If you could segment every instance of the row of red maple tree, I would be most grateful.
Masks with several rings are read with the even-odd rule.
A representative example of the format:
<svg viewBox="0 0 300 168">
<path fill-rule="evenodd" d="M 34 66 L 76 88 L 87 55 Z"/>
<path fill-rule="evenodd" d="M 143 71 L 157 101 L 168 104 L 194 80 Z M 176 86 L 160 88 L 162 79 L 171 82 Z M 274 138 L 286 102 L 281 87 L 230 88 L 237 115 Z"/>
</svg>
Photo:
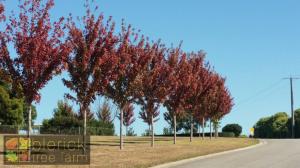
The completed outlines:
<svg viewBox="0 0 300 168">
<path fill-rule="evenodd" d="M 123 110 L 134 103 L 142 106 L 141 118 L 152 127 L 152 147 L 154 143 L 154 123 L 158 117 L 161 104 L 166 107 L 168 115 L 173 118 L 174 138 L 176 144 L 176 119 L 188 115 L 192 121 L 217 120 L 221 118 L 231 110 L 233 103 L 231 96 L 225 85 L 225 79 L 215 72 L 205 60 L 205 52 L 184 52 L 180 46 L 168 48 L 160 41 L 153 42 L 136 31 L 129 25 L 122 23 L 120 32 L 116 32 L 114 23 L 111 18 L 105 20 L 103 16 L 94 14 L 87 0 L 85 6 L 86 12 L 84 16 L 74 20 L 72 13 L 66 18 L 62 17 L 57 21 L 52 22 L 49 11 L 55 5 L 53 0 L 42 1 L 38 0 L 21 0 L 17 13 L 6 16 L 4 3 L 0 6 L 2 30 L 0 37 L 0 67 L 13 79 L 13 88 L 21 88 L 25 101 L 29 105 L 40 101 L 41 97 L 39 91 L 56 75 L 67 72 L 68 77 L 63 79 L 64 85 L 71 90 L 73 94 L 66 94 L 66 97 L 78 103 L 84 119 L 84 137 L 86 133 L 87 113 L 89 107 L 95 100 L 97 96 L 104 96 L 113 100 L 120 110 L 120 134 L 122 136 Z M 31 130 L 31 109 L 29 109 L 28 132 L 29 137 Z M 120 136 L 120 148 L 123 149 L 123 137 Z M 191 138 L 193 127 L 193 122 L 191 122 Z M 10 51 L 15 48 L 15 52 Z"/>
</svg>

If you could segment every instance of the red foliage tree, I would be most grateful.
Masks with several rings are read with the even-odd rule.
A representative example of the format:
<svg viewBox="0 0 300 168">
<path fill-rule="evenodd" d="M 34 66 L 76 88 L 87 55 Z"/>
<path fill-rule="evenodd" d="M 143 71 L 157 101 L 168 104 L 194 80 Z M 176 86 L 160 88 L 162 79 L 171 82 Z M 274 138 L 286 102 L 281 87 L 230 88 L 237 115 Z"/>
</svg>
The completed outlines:
<svg viewBox="0 0 300 168">
<path fill-rule="evenodd" d="M 126 135 L 128 131 L 128 127 L 135 121 L 134 114 L 134 108 L 132 104 L 126 104 L 124 108 L 123 109 L 123 116 L 124 114 L 123 118 L 124 117 L 123 119 L 123 123 L 126 128 Z"/>
<path fill-rule="evenodd" d="M 2 2 L 0 2 L 0 22 L 4 21 L 6 18 L 4 12 L 5 12 L 5 8 Z"/>
<path fill-rule="evenodd" d="M 141 75 L 140 70 L 145 66 L 147 62 L 145 59 L 143 54 L 139 54 L 143 51 L 144 43 L 144 37 L 139 38 L 130 25 L 126 27 L 123 22 L 122 26 L 122 30 L 119 37 L 120 44 L 118 46 L 116 53 L 117 59 L 117 63 L 115 69 L 118 75 L 117 77 L 110 82 L 106 92 L 107 97 L 111 98 L 120 110 L 120 149 L 123 149 L 123 135 L 122 131 L 123 123 L 123 112 L 125 105 L 129 103 L 133 103 L 137 98 L 133 95 L 136 91 L 136 87 L 139 82 Z"/>
<path fill-rule="evenodd" d="M 106 99 L 101 105 L 99 104 L 96 114 L 98 118 L 98 120 L 104 122 L 104 123 L 108 123 L 112 124 L 115 116 L 113 118 L 112 115 L 112 110 L 108 100 Z"/>
<path fill-rule="evenodd" d="M 142 107 L 141 111 L 139 113 L 139 119 L 140 117 L 143 121 L 144 122 L 148 124 L 149 128 L 150 131 L 151 129 L 152 117 L 153 115 L 153 121 L 154 123 L 158 121 L 159 119 L 160 118 L 156 118 L 159 116 L 160 112 L 159 112 L 157 107 L 157 109 L 149 110 L 145 110 L 149 107 Z"/>
<path fill-rule="evenodd" d="M 211 92 L 213 92 L 214 89 L 219 76 L 213 71 L 208 70 L 210 69 L 204 69 L 204 71 L 202 71 L 200 84 L 202 87 L 202 88 L 198 90 L 201 94 L 200 93 L 197 97 L 197 103 L 194 107 L 193 105 L 194 112 L 193 110 L 193 115 L 196 121 L 202 125 L 202 139 L 204 139 L 204 127 L 206 122 L 209 117 L 209 112 L 207 108 L 208 107 L 209 107 L 212 102 L 207 98 L 209 97 Z"/>
<path fill-rule="evenodd" d="M 189 64 L 190 64 L 192 68 L 191 73 L 192 73 L 191 78 L 190 88 L 187 93 L 188 95 L 186 99 L 186 110 L 189 114 L 191 127 L 190 128 L 190 141 L 192 141 L 193 131 L 194 119 L 194 115 L 196 119 L 196 120 L 201 118 L 203 119 L 205 115 L 205 111 L 202 111 L 201 108 L 203 100 L 206 96 L 208 92 L 212 87 L 214 82 L 215 82 L 212 77 L 212 73 L 210 70 L 208 63 L 204 63 L 205 53 L 201 51 L 197 53 L 193 53 L 189 54 Z"/>
<path fill-rule="evenodd" d="M 212 122 L 213 121 L 218 122 L 221 118 L 230 112 L 234 104 L 233 102 L 233 98 L 232 98 L 228 89 L 226 88 L 225 83 L 225 79 L 216 74 L 215 75 L 216 81 L 214 86 L 213 89 L 211 89 L 209 94 L 206 97 L 206 99 L 204 103 L 206 104 L 204 107 L 208 114 L 208 116 Z M 218 132 L 217 128 L 215 128 L 215 136 L 217 136 L 217 132 Z"/>
<path fill-rule="evenodd" d="M 154 118 L 159 115 L 159 110 L 160 105 L 165 99 L 167 95 L 169 90 L 169 86 L 167 81 L 169 73 L 169 70 L 166 64 L 165 56 L 166 54 L 166 48 L 159 42 L 152 44 L 147 44 L 144 49 L 143 55 L 145 56 L 147 61 L 147 65 L 141 70 L 143 75 L 140 81 L 141 82 L 138 88 L 138 102 L 142 107 L 142 112 L 140 112 L 140 117 L 151 127 L 152 137 L 151 146 L 154 147 L 154 122 L 159 119 Z"/>
<path fill-rule="evenodd" d="M 225 115 L 229 113 L 233 105 L 233 100 L 228 90 L 225 86 L 225 79 L 220 76 L 219 74 L 215 73 L 214 72 L 211 76 L 213 82 L 205 97 L 203 97 L 200 110 L 205 112 L 204 115 L 199 113 L 196 113 L 197 116 L 201 116 L 198 118 L 200 123 L 204 121 L 202 120 L 210 119 L 210 139 L 212 135 L 211 128 L 211 121 L 216 121 L 216 122 L 220 119 Z M 216 133 L 215 131 L 215 135 L 217 135 Z"/>
<path fill-rule="evenodd" d="M 170 75 L 168 79 L 168 83 L 170 87 L 170 90 L 165 102 L 164 101 L 164 106 L 168 109 L 168 113 L 170 113 L 170 116 L 173 116 L 174 138 L 174 144 L 176 144 L 176 118 L 179 117 L 179 118 L 184 116 L 186 107 L 188 104 L 186 103 L 186 99 L 188 95 L 188 91 L 190 90 L 190 85 L 192 77 L 192 75 L 191 70 L 192 70 L 191 66 L 188 62 L 188 60 L 185 53 L 180 50 L 180 48 L 175 48 L 177 49 L 172 49 L 169 54 L 168 61 L 167 59 L 168 68 L 170 68 Z"/>
<path fill-rule="evenodd" d="M 56 22 L 51 23 L 49 11 L 54 5 L 54 0 L 48 0 L 45 4 L 37 0 L 25 0 L 20 3 L 18 16 L 12 15 L 10 16 L 4 32 L 1 32 L 0 59 L 1 66 L 8 71 L 13 81 L 13 85 L 18 87 L 21 86 L 25 100 L 29 108 L 28 123 L 28 136 L 30 136 L 31 128 L 31 106 L 32 102 L 39 102 L 40 98 L 40 94 L 39 91 L 51 80 L 53 76 L 59 74 L 63 68 L 62 63 L 64 62 L 70 51 L 69 45 L 63 41 L 63 29 L 61 26 L 64 19 L 61 18 Z M 12 44 L 16 51 L 16 55 L 12 55 L 8 50 L 7 44 Z"/>
<path fill-rule="evenodd" d="M 73 21 L 72 16 L 69 18 L 67 26 L 69 30 L 69 35 L 68 40 L 72 47 L 72 53 L 67 60 L 67 68 L 69 76 L 69 79 L 63 79 L 63 83 L 72 91 L 77 95 L 73 96 L 70 94 L 66 94 L 67 97 L 77 102 L 80 108 L 80 115 L 83 116 L 84 127 L 84 131 L 83 135 L 85 136 L 86 134 L 87 116 L 91 116 L 88 114 L 90 105 L 96 98 L 97 94 L 102 94 L 110 81 L 116 77 L 116 73 L 114 73 L 114 68 L 117 62 L 115 55 L 115 49 L 118 39 L 114 34 L 114 23 L 112 23 L 111 18 L 105 23 L 102 15 L 96 16 L 91 12 L 87 1 L 85 5 L 86 9 L 86 15 L 79 20 L 84 26 L 82 28 Z"/>
</svg>

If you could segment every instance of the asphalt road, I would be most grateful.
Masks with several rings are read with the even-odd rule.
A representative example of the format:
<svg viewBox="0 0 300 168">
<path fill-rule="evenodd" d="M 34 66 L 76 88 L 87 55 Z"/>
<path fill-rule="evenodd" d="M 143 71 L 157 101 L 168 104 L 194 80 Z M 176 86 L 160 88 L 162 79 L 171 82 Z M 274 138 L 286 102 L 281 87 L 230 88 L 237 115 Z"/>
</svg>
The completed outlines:
<svg viewBox="0 0 300 168">
<path fill-rule="evenodd" d="M 261 146 L 246 150 L 212 157 L 193 161 L 176 166 L 171 168 L 300 168 L 300 139 L 296 140 L 290 139 L 285 139 L 283 140 L 264 140 L 268 143 Z"/>
</svg>

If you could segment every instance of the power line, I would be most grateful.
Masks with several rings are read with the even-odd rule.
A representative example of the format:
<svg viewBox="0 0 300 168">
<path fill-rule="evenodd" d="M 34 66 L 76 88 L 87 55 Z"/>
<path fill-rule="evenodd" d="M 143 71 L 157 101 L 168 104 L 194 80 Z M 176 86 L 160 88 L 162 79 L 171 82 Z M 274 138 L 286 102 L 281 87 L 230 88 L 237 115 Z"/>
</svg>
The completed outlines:
<svg viewBox="0 0 300 168">
<path fill-rule="evenodd" d="M 259 96 L 264 95 L 262 94 L 266 93 L 271 90 L 278 86 L 283 80 L 282 79 L 273 83 L 267 87 L 258 91 L 258 92 L 253 95 L 249 96 L 249 97 L 242 100 L 238 102 L 235 106 L 236 108 L 234 109 L 236 109 L 242 105 L 252 100 L 257 98 Z"/>
<path fill-rule="evenodd" d="M 247 104 L 253 104 L 262 99 L 266 99 L 270 98 L 270 96 L 283 90 L 283 85 L 277 85 L 280 87 L 273 87 L 273 89 L 267 90 L 270 92 L 266 92 L 264 93 L 268 93 L 263 96 L 258 97 L 258 96 L 251 100 L 246 103 Z M 244 105 L 238 104 L 238 106 L 234 106 L 234 108 L 232 112 L 234 112 L 240 110 L 243 106 Z"/>
</svg>

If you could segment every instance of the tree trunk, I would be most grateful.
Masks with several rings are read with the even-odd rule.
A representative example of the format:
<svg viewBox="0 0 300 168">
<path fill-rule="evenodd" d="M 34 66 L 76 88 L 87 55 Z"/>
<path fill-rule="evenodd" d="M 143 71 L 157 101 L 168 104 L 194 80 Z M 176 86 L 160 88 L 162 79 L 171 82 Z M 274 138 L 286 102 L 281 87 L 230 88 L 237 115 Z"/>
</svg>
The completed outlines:
<svg viewBox="0 0 300 168">
<path fill-rule="evenodd" d="M 204 133 L 204 123 L 205 121 L 203 117 L 202 122 L 202 138 L 203 140 L 205 136 Z"/>
<path fill-rule="evenodd" d="M 174 114 L 173 118 L 174 122 L 173 120 L 174 124 L 174 138 L 173 143 L 176 144 L 176 132 L 177 134 L 176 127 L 176 115 Z"/>
<path fill-rule="evenodd" d="M 199 122 L 198 124 L 198 134 L 200 138 L 201 136 L 201 127 Z"/>
<path fill-rule="evenodd" d="M 32 121 L 31 123 L 32 118 L 31 114 L 32 116 L 32 113 L 31 104 L 27 105 L 29 106 L 28 117 L 28 131 L 27 134 L 29 139 L 31 134 L 32 128 L 32 124 L 31 126 Z"/>
<path fill-rule="evenodd" d="M 124 149 L 123 148 L 123 136 L 122 132 L 123 124 L 123 109 L 124 108 L 120 109 L 120 150 Z"/>
<path fill-rule="evenodd" d="M 84 136 L 86 136 L 87 130 L 87 117 L 86 110 L 84 110 Z"/>
<path fill-rule="evenodd" d="M 84 149 L 84 153 L 86 150 L 85 151 L 86 148 L 86 135 L 87 129 L 86 131 L 87 127 L 87 118 L 86 109 L 84 109 L 84 129 L 83 127 L 84 130 L 83 135 Z"/>
<path fill-rule="evenodd" d="M 212 123 L 210 118 L 210 141 L 212 138 Z"/>
<path fill-rule="evenodd" d="M 216 139 L 218 136 L 218 126 L 217 122 L 218 122 L 217 119 L 214 123 L 214 128 L 215 132 L 214 135 Z"/>
<path fill-rule="evenodd" d="M 125 126 L 125 131 L 126 129 L 125 134 L 125 136 L 127 136 L 128 130 L 128 126 Z"/>
<path fill-rule="evenodd" d="M 214 136 L 216 139 L 217 135 L 217 132 L 215 123 L 213 124 L 214 126 Z"/>
<path fill-rule="evenodd" d="M 192 142 L 193 134 L 193 116 L 191 116 L 191 120 L 190 133 L 190 142 Z"/>
<path fill-rule="evenodd" d="M 147 136 L 151 137 L 151 133 L 150 135 L 151 129 L 151 122 L 148 126 L 149 128 L 148 129 L 148 133 L 147 131 L 148 135 Z"/>
<path fill-rule="evenodd" d="M 151 117 L 151 125 L 152 129 L 151 127 L 152 135 L 151 147 L 154 147 L 154 128 L 153 115 Z"/>
<path fill-rule="evenodd" d="M 31 114 L 32 112 L 31 103 L 28 103 L 29 108 L 28 115 L 28 133 L 27 131 L 28 135 L 28 140 L 29 138 L 28 143 L 29 150 L 28 153 L 28 158 L 29 162 L 31 158 L 31 150 L 30 145 L 31 147 L 30 142 L 31 142 L 30 139 L 32 129 L 32 125 L 31 124 L 32 118 Z"/>
</svg>

